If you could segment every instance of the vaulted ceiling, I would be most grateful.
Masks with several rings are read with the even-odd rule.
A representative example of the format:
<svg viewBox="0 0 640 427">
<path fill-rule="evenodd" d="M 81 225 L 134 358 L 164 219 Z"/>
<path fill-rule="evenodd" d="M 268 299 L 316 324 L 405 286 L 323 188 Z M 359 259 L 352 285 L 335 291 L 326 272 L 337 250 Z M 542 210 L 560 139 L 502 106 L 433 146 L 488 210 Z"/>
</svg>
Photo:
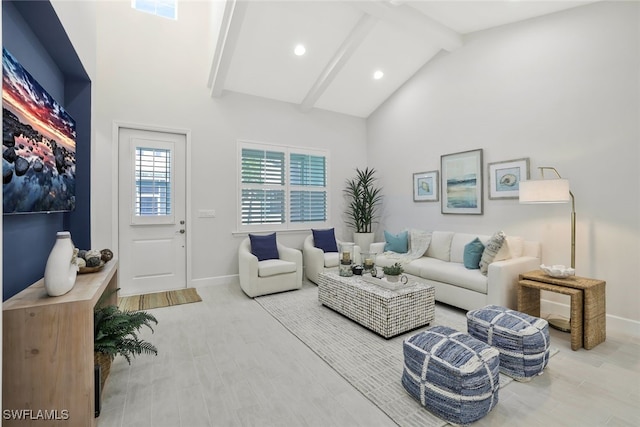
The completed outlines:
<svg viewBox="0 0 640 427">
<path fill-rule="evenodd" d="M 217 26 L 218 40 L 213 57 L 209 80 L 212 97 L 220 97 L 226 90 L 298 104 L 303 111 L 317 108 L 366 118 L 405 82 L 442 50 L 451 52 L 464 46 L 466 34 L 539 16 L 590 3 L 595 0 L 571 0 L 447 1 L 305 0 L 272 1 L 268 0 L 229 0 L 214 7 L 213 19 Z M 303 45 L 306 52 L 299 56 L 293 52 L 297 45 Z M 379 80 L 373 77 L 377 70 L 384 74 Z"/>
</svg>

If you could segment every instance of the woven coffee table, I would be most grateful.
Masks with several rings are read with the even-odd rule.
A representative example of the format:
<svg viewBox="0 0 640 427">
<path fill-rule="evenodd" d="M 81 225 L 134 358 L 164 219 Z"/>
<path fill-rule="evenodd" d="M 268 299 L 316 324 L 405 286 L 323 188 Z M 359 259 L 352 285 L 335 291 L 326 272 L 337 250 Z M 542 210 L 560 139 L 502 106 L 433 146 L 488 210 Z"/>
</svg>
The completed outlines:
<svg viewBox="0 0 640 427">
<path fill-rule="evenodd" d="M 409 280 L 407 285 L 397 290 L 386 289 L 364 280 L 359 276 L 344 277 L 332 272 L 328 272 L 319 274 L 318 287 L 319 302 L 386 338 L 392 337 L 432 322 L 435 317 L 435 291 L 434 287 L 425 283 L 417 277 L 408 275 Z"/>
</svg>

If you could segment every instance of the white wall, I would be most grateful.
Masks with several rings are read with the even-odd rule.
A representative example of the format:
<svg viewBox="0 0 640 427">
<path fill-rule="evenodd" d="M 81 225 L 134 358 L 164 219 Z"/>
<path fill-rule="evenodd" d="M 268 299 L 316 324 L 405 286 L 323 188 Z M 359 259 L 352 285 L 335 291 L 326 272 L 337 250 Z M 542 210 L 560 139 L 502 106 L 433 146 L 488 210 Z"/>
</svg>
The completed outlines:
<svg viewBox="0 0 640 427">
<path fill-rule="evenodd" d="M 95 27 L 96 17 L 96 1 L 85 2 L 62 0 L 51 0 L 52 5 L 79 57 L 87 73 L 92 81 L 96 78 L 96 31 Z"/>
<path fill-rule="evenodd" d="M 237 247 L 243 236 L 235 236 L 237 187 L 236 140 L 244 139 L 297 146 L 326 148 L 330 150 L 331 217 L 339 227 L 342 208 L 342 182 L 351 175 L 354 168 L 365 164 L 366 125 L 364 120 L 342 115 L 319 111 L 304 114 L 294 105 L 226 92 L 221 98 L 211 98 L 207 86 L 213 41 L 209 25 L 211 17 L 208 2 L 179 2 L 179 21 L 167 20 L 132 10 L 130 1 L 99 2 L 97 13 L 97 41 L 96 128 L 97 134 L 94 167 L 93 195 L 101 195 L 99 205 L 93 210 L 93 223 L 98 225 L 92 237 L 95 247 L 113 247 L 113 210 L 111 198 L 113 190 L 113 121 L 119 121 L 191 130 L 191 207 L 190 250 L 193 285 L 237 280 Z M 278 234 L 285 244 L 300 248 L 307 233 Z M 216 209 L 217 218 L 196 218 L 198 209 Z"/>
<path fill-rule="evenodd" d="M 639 4 L 632 2 L 603 2 L 470 35 L 459 50 L 438 55 L 370 117 L 367 123 L 369 165 L 379 169 L 385 189 L 385 219 L 382 227 L 396 231 L 408 226 L 489 234 L 502 228 L 506 233 L 542 241 L 544 263 L 569 265 L 570 261 L 570 205 L 519 205 L 517 200 L 488 200 L 485 181 L 484 215 L 442 215 L 439 203 L 413 203 L 412 198 L 412 173 L 440 169 L 440 155 L 480 148 L 484 149 L 485 179 L 486 163 L 530 157 L 532 178 L 539 178 L 538 166 L 554 166 L 570 183 L 576 198 L 577 224 L 576 270 L 578 275 L 607 280 L 607 313 L 611 316 L 640 321 L 640 182 L 638 173 L 640 129 L 639 98 L 640 91 Z M 631 325 L 640 332 L 639 323 Z"/>
</svg>

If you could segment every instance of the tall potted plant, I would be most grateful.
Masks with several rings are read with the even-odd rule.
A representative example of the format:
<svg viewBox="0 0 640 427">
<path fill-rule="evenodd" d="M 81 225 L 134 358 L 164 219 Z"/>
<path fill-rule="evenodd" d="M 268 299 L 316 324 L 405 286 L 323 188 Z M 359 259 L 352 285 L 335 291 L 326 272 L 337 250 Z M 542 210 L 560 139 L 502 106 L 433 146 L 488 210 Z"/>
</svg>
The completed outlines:
<svg viewBox="0 0 640 427">
<path fill-rule="evenodd" d="M 368 252 L 371 243 L 373 243 L 374 235 L 372 228 L 372 224 L 377 220 L 379 206 L 382 200 L 381 188 L 376 185 L 376 169 L 367 167 L 363 170 L 356 168 L 356 175 L 353 179 L 348 179 L 344 191 L 347 201 L 346 215 L 347 217 L 347 225 L 354 229 L 354 241 L 364 252 Z"/>
<path fill-rule="evenodd" d="M 131 358 L 141 354 L 150 354 L 157 355 L 157 348 L 150 343 L 139 338 L 138 333 L 143 326 L 148 327 L 153 333 L 152 322 L 158 324 L 157 319 L 150 313 L 142 311 L 121 311 L 116 305 L 103 305 L 102 302 L 107 295 L 105 293 L 94 310 L 94 358 L 95 364 L 101 366 L 101 387 L 102 389 L 110 371 L 111 363 L 117 354 L 124 356 L 127 362 L 131 363 Z"/>
</svg>

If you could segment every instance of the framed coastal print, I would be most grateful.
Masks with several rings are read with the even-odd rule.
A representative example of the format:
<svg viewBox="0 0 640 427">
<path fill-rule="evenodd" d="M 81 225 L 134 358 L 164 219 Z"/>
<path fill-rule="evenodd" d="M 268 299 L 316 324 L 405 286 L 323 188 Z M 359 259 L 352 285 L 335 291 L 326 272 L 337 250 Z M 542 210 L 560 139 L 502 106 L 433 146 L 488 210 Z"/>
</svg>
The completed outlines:
<svg viewBox="0 0 640 427">
<path fill-rule="evenodd" d="M 431 171 L 427 172 L 413 173 L 413 198 L 414 202 L 420 202 L 439 201 L 439 186 L 438 179 L 439 171 Z"/>
<path fill-rule="evenodd" d="M 482 149 L 477 149 L 468 151 L 444 155 L 441 156 L 442 189 L 441 210 L 443 214 L 483 214 L 483 181 L 482 176 L 483 166 L 483 153 Z"/>
<path fill-rule="evenodd" d="M 513 160 L 491 163 L 488 164 L 488 193 L 489 199 L 518 199 L 519 195 L 519 185 L 521 181 L 529 179 L 529 158 L 522 158 Z"/>
</svg>

